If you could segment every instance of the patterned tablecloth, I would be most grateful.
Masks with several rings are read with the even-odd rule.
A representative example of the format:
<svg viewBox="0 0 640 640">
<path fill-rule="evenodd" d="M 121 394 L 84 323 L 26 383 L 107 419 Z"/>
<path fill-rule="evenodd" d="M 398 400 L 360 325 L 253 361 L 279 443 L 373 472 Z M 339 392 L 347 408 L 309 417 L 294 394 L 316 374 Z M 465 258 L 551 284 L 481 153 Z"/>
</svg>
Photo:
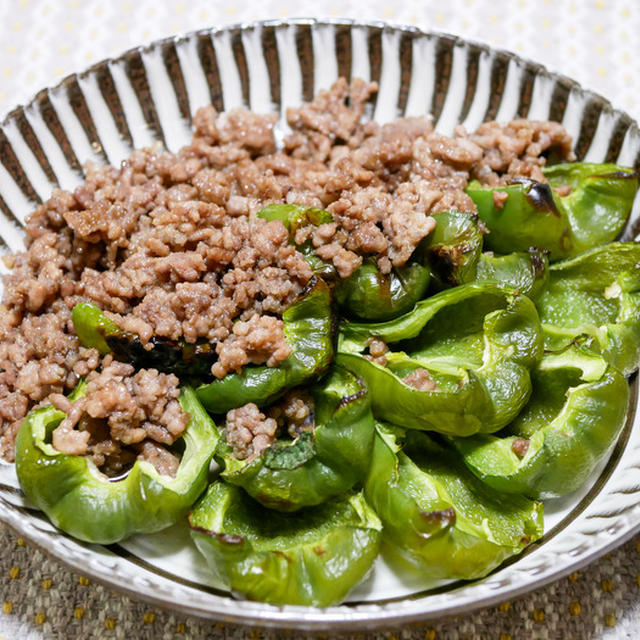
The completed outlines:
<svg viewBox="0 0 640 640">
<path fill-rule="evenodd" d="M 0 0 L 0 115 L 29 100 L 36 91 L 103 58 L 157 38 L 214 25 L 280 17 L 309 16 L 384 20 L 450 32 L 513 51 L 542 63 L 603 94 L 635 118 L 640 119 L 640 2 L 636 0 L 371 0 L 83 0 Z M 205 622 L 149 607 L 93 583 L 49 559 L 0 525 L 0 639 L 81 638 L 263 638 L 294 637 L 298 634 L 273 632 Z M 426 639 L 445 638 L 499 639 L 564 638 L 640 638 L 640 537 L 585 569 L 520 599 L 464 617 L 379 632 L 365 637 Z"/>
</svg>

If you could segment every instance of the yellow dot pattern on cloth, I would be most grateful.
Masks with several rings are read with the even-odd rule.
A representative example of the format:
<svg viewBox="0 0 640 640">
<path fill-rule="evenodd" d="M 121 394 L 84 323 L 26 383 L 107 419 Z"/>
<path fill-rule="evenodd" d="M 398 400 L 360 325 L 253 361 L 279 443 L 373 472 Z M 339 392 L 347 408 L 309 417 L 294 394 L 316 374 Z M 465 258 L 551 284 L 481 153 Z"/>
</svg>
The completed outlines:
<svg viewBox="0 0 640 640">
<path fill-rule="evenodd" d="M 10 624 L 26 625 L 44 637 L 79 637 L 127 640 L 131 638 L 187 638 L 191 640 L 278 640 L 285 638 L 325 640 L 333 635 L 307 635 L 260 628 L 248 628 L 225 622 L 213 623 L 162 610 L 131 600 L 61 566 L 12 534 L 0 524 L 0 548 L 12 549 L 10 563 L 0 555 L 0 586 L 3 596 L 0 618 L 0 639 L 22 637 L 9 632 Z M 640 536 L 590 566 L 546 587 L 467 616 L 407 625 L 389 632 L 353 635 L 358 640 L 481 640 L 492 638 L 503 640 L 520 640 L 524 638 L 600 638 L 586 633 L 598 629 L 629 629 L 630 620 L 640 629 Z"/>
</svg>

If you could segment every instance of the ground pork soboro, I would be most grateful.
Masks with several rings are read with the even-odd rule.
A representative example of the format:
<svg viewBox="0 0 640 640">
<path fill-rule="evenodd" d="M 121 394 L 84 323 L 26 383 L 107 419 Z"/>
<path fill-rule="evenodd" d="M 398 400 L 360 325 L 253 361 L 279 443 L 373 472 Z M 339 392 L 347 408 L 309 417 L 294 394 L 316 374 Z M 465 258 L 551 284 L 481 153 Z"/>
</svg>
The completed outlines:
<svg viewBox="0 0 640 640">
<path fill-rule="evenodd" d="M 439 389 L 433 380 L 428 370 L 423 368 L 417 368 L 409 374 L 402 378 L 403 383 L 420 391 L 435 391 Z"/>
<path fill-rule="evenodd" d="M 54 394 L 49 398 L 55 406 L 66 413 L 66 417 L 52 433 L 52 444 L 57 450 L 72 455 L 90 455 L 98 467 L 105 467 L 110 470 L 119 470 L 134 458 L 148 460 L 162 473 L 176 474 L 177 458 L 160 444 L 171 445 L 180 437 L 186 428 L 189 416 L 183 412 L 178 402 L 179 382 L 177 376 L 164 374 L 152 369 L 141 369 L 137 373 L 131 365 L 115 361 L 109 356 L 105 356 L 100 372 L 94 371 L 87 376 L 87 384 L 84 397 L 72 403 L 64 395 Z"/>
<path fill-rule="evenodd" d="M 239 459 L 249 459 L 259 455 L 275 442 L 278 433 L 287 433 L 290 437 L 295 439 L 304 431 L 315 428 L 315 408 L 313 398 L 302 390 L 296 389 L 286 394 L 280 401 L 273 405 L 264 413 L 253 403 L 249 403 L 226 413 L 226 421 L 223 435 L 228 443 L 232 448 L 234 456 Z"/>
<path fill-rule="evenodd" d="M 503 184 L 516 177 L 540 178 L 546 154 L 572 160 L 570 138 L 559 124 L 517 120 L 508 124 L 486 123 L 471 135 L 459 126 L 450 138 L 435 131 L 428 117 L 403 118 L 383 125 L 367 120 L 367 100 L 377 89 L 377 83 L 340 79 L 310 103 L 286 111 L 291 132 L 278 149 L 273 131 L 276 116 L 255 114 L 241 109 L 218 115 L 211 105 L 195 113 L 193 141 L 175 154 L 157 147 L 135 151 L 119 168 L 87 165 L 85 183 L 72 192 L 57 190 L 26 221 L 26 252 L 4 258 L 11 272 L 3 279 L 4 290 L 0 315 L 0 430 L 3 456 L 11 458 L 16 430 L 27 411 L 53 394 L 58 402 L 82 377 L 103 375 L 106 366 L 95 351 L 81 348 L 70 323 L 70 311 L 78 301 L 93 301 L 120 325 L 148 344 L 153 335 L 176 341 L 215 343 L 218 359 L 211 372 L 219 378 L 252 362 L 275 366 L 291 352 L 282 332 L 281 313 L 295 300 L 313 274 L 301 255 L 290 242 L 286 228 L 278 221 L 266 222 L 255 215 L 265 204 L 294 203 L 327 209 L 333 217 L 331 224 L 297 229 L 296 242 L 311 240 L 317 254 L 333 264 L 340 277 L 349 277 L 367 257 L 376 259 L 382 274 L 404 265 L 435 224 L 431 214 L 451 208 L 474 214 L 476 208 L 464 190 L 471 177 L 489 185 Z M 109 417 L 85 419 L 87 453 L 116 471 L 126 456 L 147 455 L 160 458 L 153 438 L 114 449 Z M 149 416 L 142 421 L 163 433 L 162 416 Z M 235 419 L 265 421 L 248 412 Z M 371 357 L 386 358 L 372 345 Z M 83 450 L 85 436 L 72 445 Z M 148 431 L 133 418 L 134 429 Z"/>
<path fill-rule="evenodd" d="M 268 417 L 252 402 L 232 410 L 226 413 L 226 422 L 224 430 L 225 440 L 232 446 L 234 456 L 240 460 L 257 456 L 275 441 L 278 424 L 274 418 Z"/>
<path fill-rule="evenodd" d="M 506 124 L 491 122 L 483 123 L 470 139 L 483 150 L 482 159 L 473 168 L 472 175 L 483 183 L 493 186 L 506 184 L 515 177 L 523 177 L 545 182 L 541 169 L 546 163 L 545 153 L 554 152 L 562 160 L 576 160 L 572 150 L 572 140 L 560 123 L 552 122 L 531 121 L 524 119 L 518 119 Z"/>
</svg>

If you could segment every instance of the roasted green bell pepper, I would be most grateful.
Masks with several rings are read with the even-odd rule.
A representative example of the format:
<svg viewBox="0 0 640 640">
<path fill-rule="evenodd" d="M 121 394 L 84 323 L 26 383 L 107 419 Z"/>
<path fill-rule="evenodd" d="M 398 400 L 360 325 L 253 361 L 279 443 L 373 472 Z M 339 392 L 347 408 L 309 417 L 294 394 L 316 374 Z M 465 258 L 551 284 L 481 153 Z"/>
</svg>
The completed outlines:
<svg viewBox="0 0 640 640">
<path fill-rule="evenodd" d="M 212 366 L 217 359 L 214 345 L 207 343 L 190 344 L 185 342 L 179 343 L 154 335 L 150 341 L 153 348 L 147 350 L 137 335 L 123 330 L 92 303 L 77 303 L 72 310 L 72 319 L 76 333 L 82 345 L 87 348 L 96 348 L 103 355 L 112 352 L 117 359 L 130 363 L 138 368 L 153 368 L 168 373 L 173 373 L 179 376 L 186 375 L 201 378 L 210 378 Z"/>
<path fill-rule="evenodd" d="M 476 271 L 483 247 L 483 236 L 477 224 L 477 216 L 452 210 L 437 213 L 432 216 L 436 222 L 436 226 L 433 232 L 424 242 L 424 250 L 427 263 L 431 270 L 436 288 L 440 289 L 447 288 L 474 281 L 476 277 Z"/>
<path fill-rule="evenodd" d="M 373 416 L 371 412 L 369 395 L 363 382 L 344 369 L 333 367 L 328 376 L 307 390 L 314 402 L 314 427 L 301 432 L 294 440 L 279 440 L 253 459 L 241 460 L 234 457 L 232 449 L 226 442 L 220 444 L 216 456 L 224 466 L 222 477 L 229 482 L 240 486 L 265 506 L 284 511 L 293 511 L 305 506 L 320 504 L 329 498 L 345 492 L 364 476 L 368 468 L 373 444 Z"/>
<path fill-rule="evenodd" d="M 309 605 L 323 607 L 340 602 L 367 573 L 378 553 L 381 535 L 381 522 L 360 494 L 333 499 L 315 507 L 310 507 L 294 513 L 284 514 L 264 508 L 237 487 L 218 481 L 210 486 L 206 494 L 189 516 L 192 538 L 214 574 L 234 591 L 242 593 L 249 599 L 279 604 Z"/>
<path fill-rule="evenodd" d="M 452 287 L 475 280 L 476 267 L 482 251 L 483 241 L 475 216 L 453 210 L 433 214 L 436 225 L 434 231 L 420 244 L 406 267 L 394 268 L 388 276 L 381 274 L 374 259 L 369 259 L 350 277 L 340 282 L 336 288 L 336 298 L 348 315 L 366 321 L 381 321 L 393 319 L 412 309 L 416 303 L 426 297 L 430 286 L 436 290 Z"/>
<path fill-rule="evenodd" d="M 506 430 L 507 436 L 477 435 L 467 438 L 454 438 L 452 442 L 472 472 L 495 490 L 546 499 L 564 495 L 580 487 L 588 478 L 598 463 L 608 452 L 616 440 L 624 424 L 629 393 L 628 385 L 623 375 L 606 363 L 602 357 L 572 345 L 566 351 L 546 355 L 533 373 L 533 394 L 528 404 Z"/>
<path fill-rule="evenodd" d="M 640 361 L 640 243 L 612 243 L 591 250 L 576 257 L 550 266 L 550 283 L 537 302 L 547 350 L 558 350 L 577 340 L 602 353 L 608 361 L 626 375 L 636 370 Z"/>
<path fill-rule="evenodd" d="M 334 266 L 330 263 L 323 260 L 315 254 L 314 248 L 310 238 L 302 243 L 295 243 L 296 233 L 299 229 L 309 225 L 317 226 L 334 221 L 331 213 L 322 209 L 294 204 L 271 204 L 258 211 L 257 216 L 268 221 L 277 220 L 281 221 L 289 232 L 290 243 L 296 245 L 297 250 L 303 254 L 305 260 L 316 275 L 321 276 L 329 281 L 337 280 L 338 276 Z"/>
<path fill-rule="evenodd" d="M 543 504 L 519 496 L 503 494 L 485 485 L 466 469 L 455 452 L 443 448 L 422 432 L 407 432 L 380 424 L 377 429 L 371 466 L 364 485 L 366 497 L 383 522 L 383 543 L 385 552 L 403 559 L 426 576 L 437 578 L 475 579 L 484 576 L 508 557 L 518 553 L 530 543 L 540 538 L 543 532 Z"/>
<path fill-rule="evenodd" d="M 61 453 L 50 444 L 51 434 L 64 418 L 65 414 L 51 406 L 34 409 L 23 421 L 16 440 L 16 471 L 20 485 L 28 499 L 44 512 L 56 526 L 76 538 L 93 543 L 108 544 L 121 540 L 135 533 L 152 533 L 168 527 L 181 519 L 207 486 L 209 464 L 217 443 L 215 426 L 198 401 L 192 389 L 183 387 L 179 400 L 183 410 L 192 416 L 182 437 L 185 447 L 175 477 L 160 475 L 151 463 L 137 460 L 124 479 L 113 481 L 101 474 L 89 458 Z M 82 382 L 71 397 L 72 400 L 82 396 L 85 386 Z"/>
<path fill-rule="evenodd" d="M 338 282 L 335 289 L 335 297 L 343 313 L 349 316 L 363 320 L 385 320 L 394 318 L 412 309 L 417 301 L 425 297 L 431 278 L 429 269 L 418 261 L 412 260 L 405 267 L 393 268 L 389 274 L 382 274 L 374 258 L 367 258 L 351 276 Z"/>
<path fill-rule="evenodd" d="M 285 337 L 292 350 L 288 358 L 275 368 L 264 365 L 246 365 L 241 373 L 229 373 L 225 377 L 197 387 L 196 394 L 207 410 L 213 413 L 224 413 L 231 409 L 253 402 L 261 406 L 268 404 L 287 390 L 321 374 L 327 369 L 333 360 L 335 319 L 331 307 L 331 294 L 328 286 L 323 279 L 314 276 L 295 302 L 285 310 L 282 317 Z"/>
<path fill-rule="evenodd" d="M 363 378 L 371 393 L 374 415 L 400 426 L 462 436 L 499 430 L 511 421 L 526 403 L 531 391 L 529 371 L 542 356 L 542 337 L 537 312 L 529 299 L 493 284 L 476 284 L 472 283 L 447 290 L 416 304 L 414 311 L 387 323 L 344 323 L 341 332 L 337 362 Z M 386 366 L 369 360 L 363 354 L 372 336 L 390 344 L 391 352 L 385 354 Z M 406 383 L 403 378 L 422 368 L 429 372 L 436 386 L 434 390 L 420 390 Z"/>
<path fill-rule="evenodd" d="M 518 252 L 505 255 L 494 255 L 486 252 L 481 255 L 477 265 L 476 282 L 492 282 L 512 289 L 523 295 L 535 300 L 547 286 L 549 280 L 548 261 L 548 255 L 544 250 L 533 248 L 525 252 Z"/>
<path fill-rule="evenodd" d="M 638 185 L 638 174 L 632 169 L 610 164 L 569 163 L 550 166 L 542 169 L 547 183 L 524 180 L 496 188 L 486 188 L 475 181 L 471 182 L 466 190 L 477 206 L 479 215 L 491 232 L 485 239 L 485 247 L 501 253 L 525 250 L 532 246 L 549 249 L 551 261 L 576 255 L 595 246 L 614 240 L 622 229 L 630 213 Z M 494 192 L 506 193 L 507 197 L 500 208 L 494 201 Z M 553 189 L 570 188 L 568 195 L 560 195 Z"/>
<path fill-rule="evenodd" d="M 411 309 L 416 301 L 424 297 L 430 283 L 430 270 L 419 261 L 412 259 L 405 267 L 393 268 L 389 274 L 381 274 L 375 258 L 367 258 L 349 278 L 340 279 L 332 264 L 317 257 L 311 238 L 299 244 L 295 240 L 297 230 L 308 225 L 317 226 L 334 221 L 331 213 L 324 210 L 293 204 L 274 204 L 261 209 L 257 215 L 267 220 L 281 220 L 289 231 L 290 240 L 303 255 L 315 273 L 334 285 L 334 297 L 343 312 L 353 317 L 368 320 L 380 320 L 392 318 Z"/>
</svg>

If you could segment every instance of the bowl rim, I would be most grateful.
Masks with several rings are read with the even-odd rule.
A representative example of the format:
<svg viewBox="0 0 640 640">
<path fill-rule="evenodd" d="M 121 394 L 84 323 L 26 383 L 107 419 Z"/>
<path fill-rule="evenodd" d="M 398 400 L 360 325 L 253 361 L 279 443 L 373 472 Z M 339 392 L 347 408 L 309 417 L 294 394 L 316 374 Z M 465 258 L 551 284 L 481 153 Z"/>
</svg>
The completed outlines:
<svg viewBox="0 0 640 640">
<path fill-rule="evenodd" d="M 512 581 L 503 589 L 485 589 L 470 602 L 466 597 L 456 603 L 456 590 L 451 591 L 451 604 L 437 610 L 421 608 L 415 604 L 432 597 L 428 595 L 408 596 L 400 600 L 414 602 L 413 607 L 403 608 L 399 602 L 380 604 L 367 602 L 351 605 L 338 605 L 324 609 L 290 605 L 279 607 L 267 604 L 234 599 L 230 596 L 218 596 L 216 608 L 172 600 L 164 592 L 154 593 L 152 584 L 147 592 L 117 573 L 105 573 L 106 563 L 88 561 L 81 567 L 73 562 L 77 559 L 68 553 L 72 545 L 79 545 L 87 554 L 93 546 L 78 542 L 57 531 L 53 532 L 38 526 L 31 516 L 25 517 L 25 510 L 7 502 L 0 497 L 0 519 L 7 527 L 28 539 L 34 546 L 73 571 L 81 571 L 97 582 L 134 599 L 174 612 L 179 609 L 183 613 L 207 619 L 222 620 L 236 624 L 265 626 L 315 631 L 326 630 L 329 623 L 335 631 L 388 628 L 392 626 L 470 613 L 542 587 L 590 563 L 625 542 L 640 530 L 640 518 L 619 535 L 590 549 L 571 562 L 527 577 L 521 584 Z M 388 32 L 408 33 L 417 38 L 443 39 L 457 46 L 471 46 L 483 52 L 501 55 L 522 67 L 532 69 L 535 73 L 562 83 L 572 90 L 597 102 L 605 113 L 628 119 L 630 128 L 638 135 L 638 122 L 624 110 L 614 107 L 608 99 L 565 75 L 549 70 L 546 66 L 508 50 L 449 33 L 381 20 L 362 20 L 343 18 L 318 18 L 296 17 L 242 22 L 221 26 L 212 26 L 158 39 L 130 48 L 116 56 L 105 58 L 78 72 L 70 73 L 54 85 L 39 90 L 26 103 L 17 105 L 5 114 L 0 123 L 0 131 L 21 113 L 37 104 L 52 92 L 59 91 L 77 79 L 94 74 L 106 64 L 124 62 L 133 56 L 161 48 L 169 44 L 176 45 L 202 36 L 211 37 L 219 33 L 294 26 L 330 26 L 359 27 Z M 465 584 L 464 588 L 482 586 L 482 579 Z M 51 546 L 51 536 L 64 541 L 60 547 Z"/>
<path fill-rule="evenodd" d="M 51 92 L 55 92 L 74 82 L 76 78 L 82 78 L 97 72 L 104 64 L 124 62 L 135 55 L 155 50 L 171 43 L 176 44 L 201 36 L 212 36 L 218 33 L 251 30 L 255 29 L 300 26 L 337 26 L 373 28 L 385 33 L 390 31 L 408 33 L 415 37 L 427 37 L 448 40 L 454 45 L 471 46 L 486 53 L 492 53 L 502 55 L 522 66 L 535 70 L 536 74 L 551 78 L 584 96 L 589 96 L 600 104 L 604 112 L 627 118 L 630 122 L 630 126 L 639 129 L 638 121 L 625 110 L 616 106 L 607 98 L 595 90 L 585 86 L 563 73 L 551 70 L 547 66 L 508 49 L 493 46 L 487 43 L 448 32 L 428 29 L 404 23 L 380 20 L 364 20 L 336 17 L 292 17 L 238 22 L 220 26 L 215 25 L 164 37 L 129 48 L 119 54 L 102 59 L 79 71 L 70 72 L 56 83 L 45 87 L 35 92 L 26 102 L 18 104 L 5 113 L 0 122 L 0 128 L 4 127 L 22 111 L 29 108 Z"/>
</svg>

